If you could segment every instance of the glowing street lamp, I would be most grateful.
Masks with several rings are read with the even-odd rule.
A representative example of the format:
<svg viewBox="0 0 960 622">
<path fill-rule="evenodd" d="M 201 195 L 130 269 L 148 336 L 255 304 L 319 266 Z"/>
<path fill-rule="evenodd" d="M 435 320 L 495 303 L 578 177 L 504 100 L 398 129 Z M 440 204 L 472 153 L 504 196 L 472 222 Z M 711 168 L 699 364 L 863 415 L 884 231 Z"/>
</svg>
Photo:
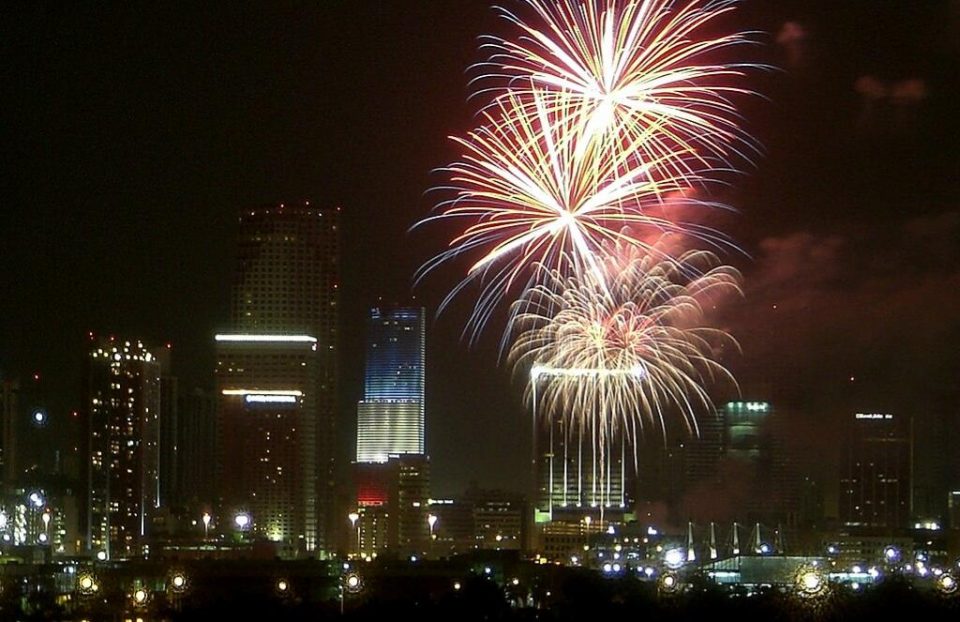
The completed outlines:
<svg viewBox="0 0 960 622">
<path fill-rule="evenodd" d="M 82 572 L 77 579 L 77 589 L 82 596 L 91 596 L 100 590 L 95 575 L 87 572 Z"/>
<path fill-rule="evenodd" d="M 899 563 L 901 559 L 901 552 L 899 548 L 894 545 L 887 545 L 883 551 L 884 561 L 890 565 L 895 565 Z"/>
<path fill-rule="evenodd" d="M 811 599 L 825 594 L 828 587 L 826 576 L 818 568 L 811 566 L 802 566 L 796 573 L 794 582 L 798 595 L 802 598 Z"/>
<path fill-rule="evenodd" d="M 942 573 L 937 580 L 937 587 L 942 594 L 947 595 L 952 595 L 956 593 L 958 589 L 958 582 L 951 573 Z"/>
<path fill-rule="evenodd" d="M 32 491 L 28 497 L 28 500 L 37 508 L 42 508 L 45 504 L 45 500 L 41 492 L 36 491 Z"/>
<path fill-rule="evenodd" d="M 362 591 L 363 587 L 363 582 L 361 576 L 355 572 L 348 572 L 341 576 L 339 588 L 340 598 L 340 612 L 343 616 L 345 605 L 345 597 L 347 593 L 352 594 L 356 594 Z"/>
<path fill-rule="evenodd" d="M 212 517 L 208 512 L 204 512 L 202 516 L 202 522 L 204 526 L 204 538 L 207 539 L 208 537 L 209 528 L 212 518 Z"/>
<path fill-rule="evenodd" d="M 677 592 L 680 587 L 680 582 L 678 577 L 676 574 L 668 572 L 663 574 L 658 582 L 658 586 L 661 592 L 661 593 L 670 594 Z"/>
<path fill-rule="evenodd" d="M 247 529 L 251 522 L 251 518 L 249 514 L 245 512 L 241 512 L 235 515 L 234 520 L 235 524 L 239 530 L 243 531 Z"/>
<path fill-rule="evenodd" d="M 169 584 L 169 589 L 176 594 L 180 594 L 186 591 L 188 584 L 187 576 L 183 572 L 175 571 L 170 575 Z"/>
<path fill-rule="evenodd" d="M 355 531 L 356 535 L 356 554 L 359 558 L 360 554 L 360 529 L 358 526 L 359 515 L 356 511 L 348 513 L 348 519 L 350 520 L 351 524 L 352 531 Z"/>
<path fill-rule="evenodd" d="M 429 514 L 427 518 L 431 540 L 433 540 L 435 536 L 434 535 L 434 527 L 438 519 L 437 515 Z"/>
<path fill-rule="evenodd" d="M 146 605 L 149 598 L 149 594 L 144 588 L 140 587 L 135 590 L 131 595 L 131 599 L 135 607 L 143 607 Z"/>
<path fill-rule="evenodd" d="M 664 553 L 664 562 L 667 567 L 672 569 L 676 569 L 681 567 L 686 559 L 683 550 L 680 548 L 671 548 Z"/>
</svg>

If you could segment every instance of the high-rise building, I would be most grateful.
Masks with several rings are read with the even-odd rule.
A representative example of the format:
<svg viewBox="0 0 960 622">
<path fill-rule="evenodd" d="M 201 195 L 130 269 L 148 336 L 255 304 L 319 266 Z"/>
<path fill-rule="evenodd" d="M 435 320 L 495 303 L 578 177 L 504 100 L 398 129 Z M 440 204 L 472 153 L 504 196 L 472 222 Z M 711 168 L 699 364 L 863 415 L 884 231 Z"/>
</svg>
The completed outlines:
<svg viewBox="0 0 960 622">
<path fill-rule="evenodd" d="M 950 529 L 960 530 L 960 490 L 949 491 L 947 496 L 948 518 L 947 524 Z"/>
<path fill-rule="evenodd" d="M 1 379 L 0 384 L 0 465 L 3 487 L 13 486 L 16 476 L 15 464 L 16 460 L 16 422 L 18 410 L 18 403 L 19 383 L 13 380 Z"/>
<path fill-rule="evenodd" d="M 249 513 L 252 533 L 278 542 L 285 554 L 326 554 L 330 547 L 327 536 L 331 522 L 338 343 L 339 208 L 329 209 L 303 204 L 248 209 L 241 213 L 237 263 L 232 294 L 231 323 L 228 331 L 216 336 L 218 409 L 217 456 L 221 520 L 232 520 L 230 513 Z"/>
<path fill-rule="evenodd" d="M 155 351 L 164 372 L 161 377 L 160 389 L 161 395 L 160 405 L 161 409 L 160 420 L 160 472 L 159 477 L 160 505 L 167 508 L 180 507 L 181 503 L 178 487 L 178 462 L 179 442 L 177 430 L 179 426 L 178 405 L 178 379 L 170 374 L 170 344 Z"/>
<path fill-rule="evenodd" d="M 193 391 L 180 393 L 178 397 L 177 456 L 177 488 L 181 505 L 193 513 L 195 518 L 202 515 L 202 511 L 211 511 L 215 495 L 214 479 L 216 472 L 216 411 L 217 401 L 214 394 L 196 387 Z"/>
<path fill-rule="evenodd" d="M 912 511 L 912 496 L 913 432 L 911 419 L 888 413 L 856 413 L 848 422 L 845 438 L 845 455 L 840 474 L 839 517 L 841 525 L 848 527 L 860 527 L 893 530 L 909 527 Z"/>
<path fill-rule="evenodd" d="M 682 447 L 683 477 L 682 487 L 685 493 L 690 491 L 699 486 L 714 486 L 718 484 L 720 479 L 720 464 L 727 446 L 726 421 L 726 409 L 721 408 L 700 418 L 698 422 L 698 433 L 684 442 Z"/>
<path fill-rule="evenodd" d="M 139 342 L 106 340 L 93 347 L 88 360 L 87 435 L 87 505 L 86 538 L 87 548 L 109 558 L 142 555 L 151 515 L 159 506 L 160 378 L 161 366 L 156 357 Z"/>
<path fill-rule="evenodd" d="M 360 555 L 366 557 L 388 550 L 403 554 L 422 554 L 428 551 L 432 527 L 428 521 L 429 511 L 430 469 L 429 457 L 422 455 L 391 456 L 386 462 L 360 463 L 356 465 L 358 520 L 357 525 L 357 549 Z"/>
<path fill-rule="evenodd" d="M 413 307 L 377 308 L 371 309 L 368 324 L 364 399 L 358 402 L 357 463 L 384 462 L 392 455 L 424 455 L 425 320 L 423 308 Z"/>
</svg>

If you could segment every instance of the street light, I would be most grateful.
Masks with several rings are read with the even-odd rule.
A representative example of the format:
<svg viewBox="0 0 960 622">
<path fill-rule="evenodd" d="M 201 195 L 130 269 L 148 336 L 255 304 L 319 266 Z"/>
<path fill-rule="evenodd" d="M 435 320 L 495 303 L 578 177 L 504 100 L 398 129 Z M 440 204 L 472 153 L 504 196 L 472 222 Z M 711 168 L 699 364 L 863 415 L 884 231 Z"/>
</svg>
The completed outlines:
<svg viewBox="0 0 960 622">
<path fill-rule="evenodd" d="M 951 595 L 957 592 L 958 588 L 958 583 L 954 576 L 948 573 L 942 573 L 937 581 L 937 587 L 942 594 L 947 595 Z"/>
<path fill-rule="evenodd" d="M 343 616 L 345 607 L 345 597 L 347 593 L 356 594 L 363 590 L 363 582 L 361 576 L 355 572 L 348 572 L 341 576 L 339 587 L 340 599 L 340 612 Z"/>
<path fill-rule="evenodd" d="M 178 570 L 173 570 L 169 576 L 169 582 L 168 584 L 170 591 L 176 594 L 182 594 L 188 589 L 188 579 L 185 573 Z"/>
<path fill-rule="evenodd" d="M 207 512 L 202 513 L 202 520 L 204 527 L 204 539 L 208 538 L 209 527 L 212 519 L 212 516 Z"/>
<path fill-rule="evenodd" d="M 41 517 L 44 527 L 44 532 L 42 535 L 42 541 L 45 543 L 49 541 L 49 527 L 52 517 L 48 509 L 42 513 Z"/>
<path fill-rule="evenodd" d="M 356 531 L 356 556 L 359 557 L 360 555 L 360 530 L 357 525 L 359 517 L 359 514 L 356 512 L 349 512 L 348 517 L 351 523 L 352 531 Z"/>
<path fill-rule="evenodd" d="M 797 571 L 794 581 L 798 595 L 802 598 L 812 599 L 824 595 L 828 588 L 827 578 L 816 566 L 802 566 Z"/>
<path fill-rule="evenodd" d="M 437 515 L 429 514 L 427 518 L 431 540 L 435 539 L 434 538 L 434 527 L 438 519 Z"/>
<path fill-rule="evenodd" d="M 235 515 L 234 520 L 237 527 L 242 531 L 246 529 L 250 525 L 251 519 L 250 515 L 245 512 L 241 512 Z"/>
<path fill-rule="evenodd" d="M 131 598 L 132 602 L 135 607 L 145 607 L 149 598 L 149 594 L 143 587 L 139 587 L 131 594 Z"/>
</svg>

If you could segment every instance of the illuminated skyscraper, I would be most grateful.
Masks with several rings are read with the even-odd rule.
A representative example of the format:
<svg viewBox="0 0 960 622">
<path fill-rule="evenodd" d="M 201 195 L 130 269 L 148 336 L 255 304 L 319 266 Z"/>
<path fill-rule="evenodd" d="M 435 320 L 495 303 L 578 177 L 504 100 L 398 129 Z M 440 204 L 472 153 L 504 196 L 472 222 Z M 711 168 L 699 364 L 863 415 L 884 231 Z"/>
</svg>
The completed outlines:
<svg viewBox="0 0 960 622">
<path fill-rule="evenodd" d="M 156 357 L 139 342 L 109 340 L 102 342 L 91 350 L 88 363 L 87 432 L 87 548 L 110 558 L 137 556 L 141 554 L 151 515 L 159 505 L 160 382 L 161 366 Z"/>
<path fill-rule="evenodd" d="M 423 308 L 415 307 L 372 308 L 368 324 L 368 333 L 364 398 L 358 405 L 357 463 L 384 462 L 392 455 L 424 455 L 424 393 L 425 325 Z"/>
<path fill-rule="evenodd" d="M 217 390 L 218 396 L 217 471 L 222 519 L 231 520 L 231 513 L 249 512 L 253 534 L 279 542 L 285 555 L 328 551 L 328 532 L 331 514 L 338 344 L 339 208 L 317 208 L 307 203 L 249 209 L 241 212 L 237 267 L 232 290 L 232 322 L 229 330 L 217 336 Z"/>
</svg>

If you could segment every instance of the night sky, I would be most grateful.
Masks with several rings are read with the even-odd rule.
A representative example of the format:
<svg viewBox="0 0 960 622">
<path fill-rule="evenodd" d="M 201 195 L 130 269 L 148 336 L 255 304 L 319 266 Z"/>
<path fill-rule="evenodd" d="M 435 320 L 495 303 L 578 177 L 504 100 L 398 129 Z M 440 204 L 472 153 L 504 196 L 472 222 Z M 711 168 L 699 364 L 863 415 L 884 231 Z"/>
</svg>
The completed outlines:
<svg viewBox="0 0 960 622">
<path fill-rule="evenodd" d="M 356 401 L 362 393 L 363 319 L 371 303 L 416 301 L 433 311 L 458 274 L 442 271 L 413 293 L 412 271 L 447 243 L 439 229 L 409 235 L 408 227 L 432 207 L 428 189 L 443 179 L 432 171 L 457 157 L 449 136 L 472 129 L 477 103 L 468 101 L 468 65 L 481 60 L 477 36 L 512 32 L 485 1 L 325 1 L 301 3 L 170 3 L 134 5 L 27 3 L 0 9 L 0 130 L 3 142 L 0 188 L 4 224 L 0 230 L 0 372 L 11 378 L 40 372 L 54 425 L 80 404 L 86 331 L 173 344 L 174 370 L 183 388 L 212 385 L 213 334 L 226 320 L 239 208 L 301 198 L 344 208 L 341 456 L 351 456 Z M 737 239 L 746 253 L 725 257 L 746 274 L 745 297 L 722 310 L 717 321 L 739 338 L 744 354 L 728 360 L 747 396 L 771 399 L 796 422 L 798 443 L 832 436 L 839 418 L 855 409 L 909 413 L 943 442 L 960 423 L 960 140 L 958 66 L 960 54 L 960 3 L 931 1 L 761 1 L 746 1 L 725 26 L 754 32 L 759 45 L 739 50 L 743 59 L 779 68 L 752 74 L 746 84 L 762 95 L 738 101 L 747 128 L 765 148 L 719 197 L 740 211 L 714 223 Z M 472 350 L 458 337 L 467 315 L 464 303 L 428 324 L 427 434 L 437 492 L 457 493 L 473 478 L 484 485 L 520 489 L 527 479 L 529 433 L 518 386 L 497 362 L 497 326 Z"/>
</svg>

